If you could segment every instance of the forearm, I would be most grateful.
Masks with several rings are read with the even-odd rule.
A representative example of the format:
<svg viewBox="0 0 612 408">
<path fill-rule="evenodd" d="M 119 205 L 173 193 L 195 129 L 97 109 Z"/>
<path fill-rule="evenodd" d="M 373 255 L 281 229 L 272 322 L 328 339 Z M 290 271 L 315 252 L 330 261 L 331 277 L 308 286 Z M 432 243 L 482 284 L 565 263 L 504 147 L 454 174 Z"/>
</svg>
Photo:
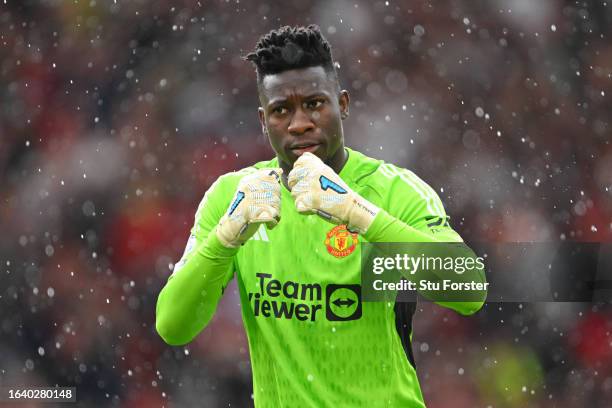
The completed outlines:
<svg viewBox="0 0 612 408">
<path fill-rule="evenodd" d="M 368 242 L 396 242 L 427 243 L 440 242 L 431 234 L 427 234 L 412 227 L 381 209 L 367 230 L 364 236 Z"/>
<path fill-rule="evenodd" d="M 156 328 L 158 333 L 169 345 L 181 345 L 190 342 L 208 323 L 212 317 L 222 293 L 224 280 L 232 266 L 232 260 L 238 249 L 224 247 L 219 241 L 213 230 L 199 247 L 195 248 L 193 253 L 182 267 L 173 275 L 169 279 L 158 298 L 156 308 Z"/>
<path fill-rule="evenodd" d="M 443 253 L 445 257 L 456 259 L 463 258 L 472 258 L 475 267 L 460 274 L 453 271 L 443 271 L 439 270 L 427 271 L 428 276 L 424 276 L 422 271 L 416 275 L 405 276 L 409 279 L 421 278 L 425 277 L 432 282 L 446 280 L 452 283 L 464 283 L 471 282 L 484 284 L 486 280 L 484 270 L 475 262 L 476 254 L 457 236 L 450 238 L 455 242 L 446 242 L 450 240 L 448 236 L 443 239 L 439 239 L 432 234 L 418 230 L 392 216 L 385 211 L 381 209 L 363 237 L 370 242 L 389 242 L 412 243 L 436 243 L 436 247 L 424 245 L 429 251 L 434 248 L 436 253 Z M 422 295 L 441 305 L 452 309 L 462 314 L 472 314 L 481 308 L 486 298 L 486 290 L 470 292 L 469 301 L 446 301 L 447 295 L 440 295 L 440 292 L 434 292 L 420 291 Z"/>
</svg>

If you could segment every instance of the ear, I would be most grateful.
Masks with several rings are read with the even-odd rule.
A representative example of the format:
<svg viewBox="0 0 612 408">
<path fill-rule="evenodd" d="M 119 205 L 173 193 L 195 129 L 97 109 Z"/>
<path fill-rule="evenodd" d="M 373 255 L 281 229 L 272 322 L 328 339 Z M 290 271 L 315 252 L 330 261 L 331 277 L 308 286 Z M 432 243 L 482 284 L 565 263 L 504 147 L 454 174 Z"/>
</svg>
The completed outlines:
<svg viewBox="0 0 612 408">
<path fill-rule="evenodd" d="M 349 94 L 347 90 L 341 90 L 339 96 L 339 104 L 341 116 L 342 121 L 343 120 L 349 117 L 349 109 L 350 99 Z"/>
<path fill-rule="evenodd" d="M 262 107 L 259 107 L 258 110 L 258 114 L 262 132 L 267 138 L 268 134 L 265 122 L 265 116 L 264 111 Z"/>
</svg>

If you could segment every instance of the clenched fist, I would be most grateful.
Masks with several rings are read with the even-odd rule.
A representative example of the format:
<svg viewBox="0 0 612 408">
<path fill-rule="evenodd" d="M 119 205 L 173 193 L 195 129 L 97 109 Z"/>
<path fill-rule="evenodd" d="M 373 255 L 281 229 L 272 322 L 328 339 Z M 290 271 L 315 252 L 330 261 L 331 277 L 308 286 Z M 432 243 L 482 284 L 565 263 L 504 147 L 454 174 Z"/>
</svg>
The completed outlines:
<svg viewBox="0 0 612 408">
<path fill-rule="evenodd" d="M 325 164 L 315 155 L 307 152 L 300 156 L 288 176 L 288 184 L 298 212 L 305 214 L 316 214 L 336 224 L 346 224 L 349 230 L 361 233 L 365 233 L 380 209 L 349 188 L 334 170 Z"/>
<path fill-rule="evenodd" d="M 216 234 L 220 242 L 226 247 L 237 248 L 245 242 L 252 236 L 263 222 L 271 229 L 280 221 L 280 177 L 283 169 L 277 168 L 266 168 L 257 171 L 242 178 L 237 187 L 236 193 L 226 213 L 220 220 L 216 229 Z"/>
</svg>

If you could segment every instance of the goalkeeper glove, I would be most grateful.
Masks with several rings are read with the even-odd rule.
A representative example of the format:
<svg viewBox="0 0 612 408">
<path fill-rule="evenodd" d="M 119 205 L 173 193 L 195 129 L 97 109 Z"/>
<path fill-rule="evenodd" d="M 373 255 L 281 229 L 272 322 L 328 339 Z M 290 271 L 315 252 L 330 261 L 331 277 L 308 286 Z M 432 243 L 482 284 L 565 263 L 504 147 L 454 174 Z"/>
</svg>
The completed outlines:
<svg viewBox="0 0 612 408">
<path fill-rule="evenodd" d="M 276 226 L 280 219 L 280 186 L 279 182 L 282 169 L 272 169 L 268 168 L 259 170 L 242 178 L 237 187 L 236 193 L 226 213 L 220 220 L 216 229 L 216 235 L 223 246 L 230 248 L 237 248 L 249 239 L 256 231 L 263 222 L 271 229 Z"/>
<path fill-rule="evenodd" d="M 316 214 L 331 222 L 338 224 L 346 224 L 348 229 L 353 232 L 365 233 L 380 209 L 350 189 L 346 183 L 328 166 L 323 163 L 318 157 L 308 152 L 301 155 L 296 161 L 288 177 L 288 184 L 298 212 L 305 214 Z"/>
</svg>

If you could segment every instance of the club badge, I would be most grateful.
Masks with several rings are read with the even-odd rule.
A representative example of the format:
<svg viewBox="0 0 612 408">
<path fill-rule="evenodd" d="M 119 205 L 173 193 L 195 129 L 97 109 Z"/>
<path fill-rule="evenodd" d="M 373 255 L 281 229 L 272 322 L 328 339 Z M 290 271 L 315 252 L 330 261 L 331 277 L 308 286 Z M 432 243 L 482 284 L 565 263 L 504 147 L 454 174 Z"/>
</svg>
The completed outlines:
<svg viewBox="0 0 612 408">
<path fill-rule="evenodd" d="M 347 231 L 346 225 L 338 225 L 333 228 L 326 234 L 325 243 L 328 252 L 332 255 L 338 258 L 342 258 L 347 256 L 354 252 L 355 249 L 358 242 L 358 234 Z"/>
</svg>

